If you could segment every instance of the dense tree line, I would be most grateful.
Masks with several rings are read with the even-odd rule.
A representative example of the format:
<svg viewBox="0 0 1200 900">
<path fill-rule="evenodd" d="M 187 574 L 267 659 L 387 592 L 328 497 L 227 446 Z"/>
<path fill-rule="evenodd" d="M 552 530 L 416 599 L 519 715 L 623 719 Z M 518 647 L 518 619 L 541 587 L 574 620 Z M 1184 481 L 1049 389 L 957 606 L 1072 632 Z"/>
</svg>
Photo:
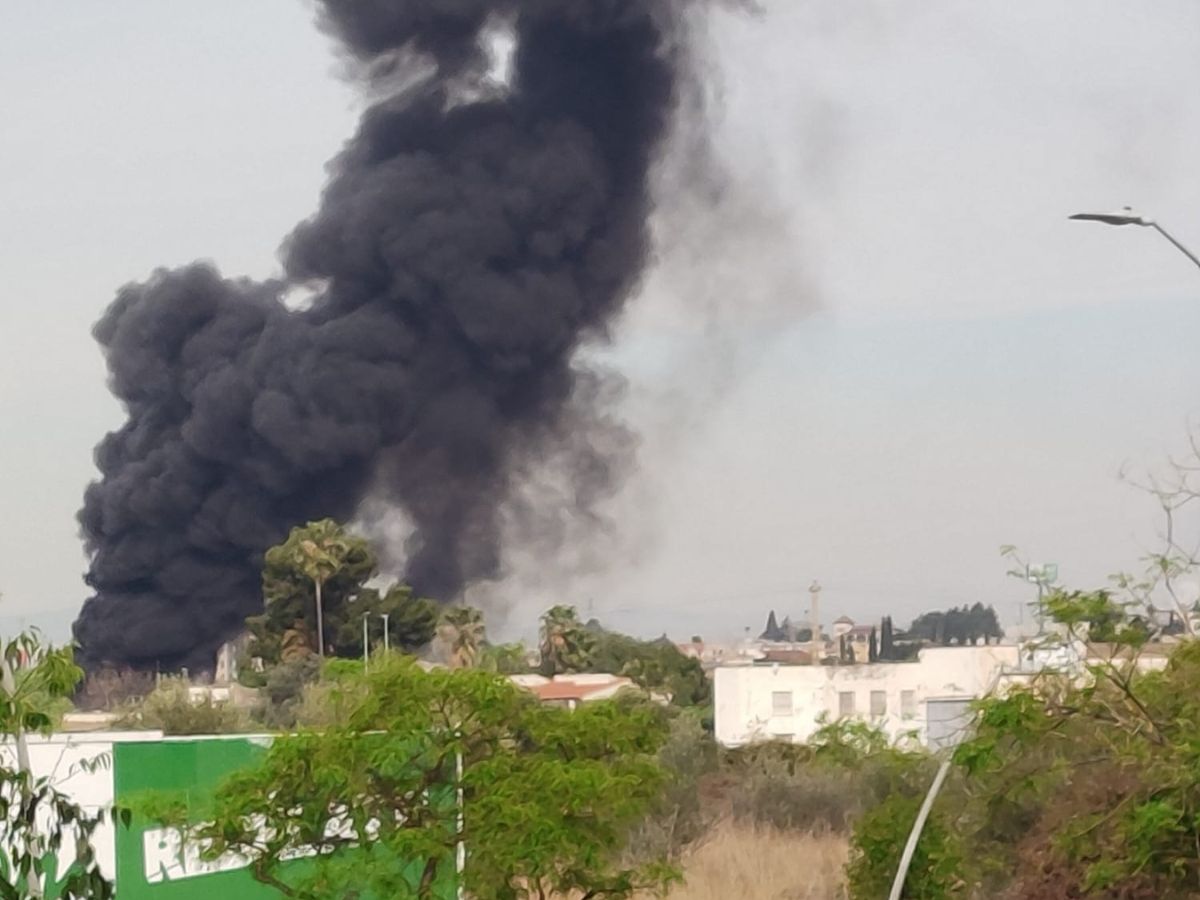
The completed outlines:
<svg viewBox="0 0 1200 900">
<path fill-rule="evenodd" d="M 537 671 L 546 676 L 585 672 L 624 675 L 646 690 L 668 696 L 679 707 L 707 703 L 711 695 L 709 681 L 698 660 L 687 657 L 667 638 L 645 641 L 605 629 L 596 622 L 582 623 L 574 606 L 556 605 L 542 616 L 536 666 L 522 644 L 491 644 L 481 611 L 469 607 L 443 606 L 416 596 L 407 585 L 377 586 L 377 556 L 368 541 L 329 519 L 295 528 L 285 542 L 267 552 L 263 574 L 264 611 L 246 621 L 250 638 L 241 658 L 242 681 L 263 691 L 270 712 L 265 723 L 276 728 L 293 727 L 303 691 L 319 677 L 321 656 L 358 660 L 386 643 L 392 650 L 425 656 L 453 669 L 472 668 L 508 675 Z M 364 623 L 369 647 L 364 649 Z"/>
<path fill-rule="evenodd" d="M 954 607 L 944 611 L 931 611 L 918 616 L 909 627 L 908 636 L 940 645 L 976 645 L 982 640 L 985 645 L 1004 636 L 993 607 L 977 602 L 970 606 Z"/>
</svg>

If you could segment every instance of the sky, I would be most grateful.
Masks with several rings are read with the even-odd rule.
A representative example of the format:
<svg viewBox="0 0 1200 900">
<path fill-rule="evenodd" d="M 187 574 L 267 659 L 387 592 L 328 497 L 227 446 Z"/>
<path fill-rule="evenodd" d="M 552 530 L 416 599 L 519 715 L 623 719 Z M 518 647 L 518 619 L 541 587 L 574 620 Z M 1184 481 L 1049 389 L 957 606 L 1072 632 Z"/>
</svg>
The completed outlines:
<svg viewBox="0 0 1200 900">
<path fill-rule="evenodd" d="M 1151 230 L 1068 223 L 1068 213 L 1133 205 L 1200 249 L 1200 34 L 1200 5 L 1184 0 L 1139 5 L 1101 0 L 980 0 L 974 3 L 765 0 L 757 14 L 713 12 L 703 24 L 705 117 L 691 109 L 686 128 L 711 135 L 714 174 L 703 197 L 685 175 L 686 145 L 668 151 L 659 170 L 656 262 L 607 345 L 586 354 L 627 379 L 623 413 L 642 435 L 641 466 L 609 507 L 609 535 L 570 560 L 532 560 L 514 548 L 509 581 L 478 593 L 498 634 L 531 636 L 537 611 L 562 600 L 635 633 L 727 637 L 760 630 L 768 609 L 803 616 L 810 582 L 820 580 L 825 617 L 908 619 L 924 609 L 980 600 L 1015 622 L 1029 587 L 1006 577 L 998 546 L 1015 543 L 1032 559 L 1057 561 L 1064 583 L 1093 588 L 1113 571 L 1133 569 L 1156 542 L 1156 506 L 1117 476 L 1123 467 L 1139 472 L 1182 450 L 1199 409 L 1200 272 Z M 315 208 L 328 160 L 351 132 L 362 102 L 300 0 L 166 4 L 151 0 L 63 1 L 9 8 L 0 35 L 0 406 L 0 630 L 36 623 L 61 640 L 86 593 L 76 517 L 98 439 L 123 420 L 89 330 L 121 284 L 196 258 L 214 259 L 227 274 L 273 275 L 280 237 Z"/>
</svg>

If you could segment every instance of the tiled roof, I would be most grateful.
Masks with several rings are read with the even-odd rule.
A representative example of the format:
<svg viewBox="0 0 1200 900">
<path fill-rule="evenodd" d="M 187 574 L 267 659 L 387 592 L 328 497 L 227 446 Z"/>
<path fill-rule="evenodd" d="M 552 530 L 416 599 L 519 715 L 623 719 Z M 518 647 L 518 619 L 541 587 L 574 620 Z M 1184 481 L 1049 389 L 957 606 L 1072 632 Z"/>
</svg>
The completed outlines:
<svg viewBox="0 0 1200 900">
<path fill-rule="evenodd" d="M 580 683 L 569 681 L 553 681 L 543 684 L 530 685 L 527 687 L 541 702 L 570 700 L 583 701 L 594 695 L 611 691 L 632 684 L 631 679 L 614 676 L 610 681 L 599 683 Z"/>
</svg>

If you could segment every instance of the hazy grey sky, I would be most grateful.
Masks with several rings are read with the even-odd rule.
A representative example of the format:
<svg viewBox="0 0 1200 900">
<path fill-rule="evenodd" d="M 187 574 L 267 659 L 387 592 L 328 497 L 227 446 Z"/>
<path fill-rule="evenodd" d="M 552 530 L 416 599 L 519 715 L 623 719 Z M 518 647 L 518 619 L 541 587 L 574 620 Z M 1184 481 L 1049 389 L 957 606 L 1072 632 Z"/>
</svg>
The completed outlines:
<svg viewBox="0 0 1200 900">
<path fill-rule="evenodd" d="M 813 577 L 826 584 L 825 608 L 861 618 L 981 599 L 1013 617 L 1023 590 L 1005 577 L 996 547 L 1009 541 L 1060 564 L 1065 579 L 1084 586 L 1135 562 L 1155 536 L 1152 506 L 1115 478 L 1121 463 L 1152 464 L 1181 446 L 1200 382 L 1200 273 L 1151 232 L 1067 223 L 1068 212 L 1134 203 L 1200 248 L 1200 7 L 1190 0 L 1135 4 L 1089 0 L 882 2 L 774 0 L 756 17 L 717 15 L 710 28 L 720 99 L 715 141 L 731 182 L 722 202 L 709 213 L 672 193 L 660 223 L 662 258 L 604 356 L 631 379 L 627 413 L 644 433 L 643 468 L 613 508 L 619 530 L 612 566 L 564 590 L 541 576 L 545 565 L 514 558 L 514 581 L 501 591 L 516 632 L 543 606 L 566 598 L 632 630 L 719 633 L 759 627 L 768 607 L 797 612 Z M 75 518 L 97 440 L 122 420 L 88 330 L 121 283 L 202 256 L 231 274 L 270 275 L 280 237 L 314 208 L 327 160 L 351 131 L 359 104 L 304 2 L 212 0 L 199 6 L 138 0 L 62 1 L 11 5 L 0 33 L 0 423 L 0 628 L 22 619 L 45 624 L 60 638 L 85 594 Z"/>
</svg>

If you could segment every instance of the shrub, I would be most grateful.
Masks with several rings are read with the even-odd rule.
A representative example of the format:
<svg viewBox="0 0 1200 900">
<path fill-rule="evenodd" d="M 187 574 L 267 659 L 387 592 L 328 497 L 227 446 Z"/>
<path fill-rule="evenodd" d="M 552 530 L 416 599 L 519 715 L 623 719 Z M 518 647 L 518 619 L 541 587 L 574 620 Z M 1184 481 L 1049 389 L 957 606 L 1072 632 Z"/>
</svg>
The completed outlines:
<svg viewBox="0 0 1200 900">
<path fill-rule="evenodd" d="M 266 726 L 273 729 L 291 729 L 297 724 L 297 713 L 305 686 L 317 680 L 320 670 L 320 659 L 314 654 L 307 654 L 297 659 L 281 663 L 267 670 L 261 690 L 262 703 L 256 712 L 257 718 Z"/>
<path fill-rule="evenodd" d="M 780 763 L 769 763 L 750 773 L 732 800 L 731 811 L 736 819 L 784 830 L 823 831 L 844 832 L 863 809 L 864 799 L 856 790 L 851 773 L 833 768 L 807 766 L 791 772 Z"/>
<path fill-rule="evenodd" d="M 244 731 L 248 723 L 241 711 L 227 703 L 215 701 L 209 695 L 196 701 L 191 697 L 188 682 L 180 677 L 163 678 L 159 685 L 141 703 L 131 707 L 121 719 L 121 724 L 127 727 L 157 729 L 169 735 L 217 734 Z"/>
<path fill-rule="evenodd" d="M 851 856 L 847 871 L 851 895 L 858 900 L 874 900 L 888 896 L 907 838 L 922 801 L 920 797 L 896 795 L 864 814 L 854 831 L 851 842 Z M 962 848 L 946 823 L 934 815 L 927 822 L 913 857 L 903 895 L 908 900 L 940 900 L 963 895 L 965 884 L 959 876 L 963 861 Z"/>
<path fill-rule="evenodd" d="M 631 855 L 638 859 L 663 857 L 677 858 L 684 848 L 704 836 L 719 815 L 702 801 L 702 780 L 717 769 L 717 746 L 704 728 L 699 716 L 679 710 L 670 720 L 668 736 L 658 755 L 659 762 L 669 774 L 663 793 L 647 817 L 635 828 L 629 843 Z"/>
<path fill-rule="evenodd" d="M 847 831 L 864 812 L 894 795 L 912 796 L 922 793 L 932 777 L 934 763 L 926 754 L 893 747 L 883 733 L 861 722 L 839 721 L 823 725 L 806 744 L 766 742 L 728 752 L 725 766 L 736 782 L 736 789 L 731 789 L 730 811 L 736 818 L 784 829 Z"/>
</svg>

